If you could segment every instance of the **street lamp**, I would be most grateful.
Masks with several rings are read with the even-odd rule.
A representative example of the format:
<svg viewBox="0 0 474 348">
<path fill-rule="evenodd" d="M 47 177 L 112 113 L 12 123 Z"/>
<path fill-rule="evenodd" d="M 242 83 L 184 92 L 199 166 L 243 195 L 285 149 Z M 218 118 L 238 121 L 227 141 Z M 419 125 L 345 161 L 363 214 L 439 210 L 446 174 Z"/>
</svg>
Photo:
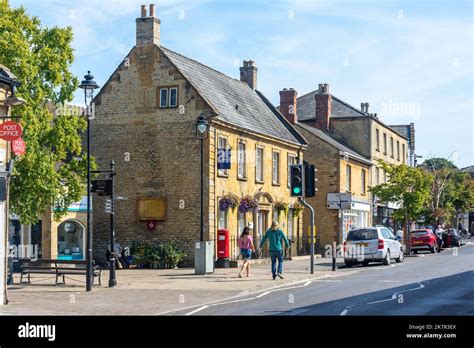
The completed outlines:
<svg viewBox="0 0 474 348">
<path fill-rule="evenodd" d="M 93 96 L 94 90 L 99 88 L 89 70 L 88 74 L 84 76 L 85 80 L 84 79 L 78 87 L 84 90 L 84 98 L 86 106 L 87 126 L 87 231 L 86 260 L 87 264 L 86 285 L 86 291 L 91 291 L 93 278 L 92 271 L 92 239 L 91 216 L 91 176 L 90 153 L 91 134 L 90 129 L 90 120 L 93 115 L 89 115 L 89 110 L 88 99 L 90 99 L 90 104 L 92 105 Z"/>
<path fill-rule="evenodd" d="M 207 139 L 208 133 L 208 128 L 209 124 L 203 114 L 200 114 L 197 120 L 196 125 L 196 135 L 200 142 L 200 159 L 201 163 L 200 172 L 200 204 L 201 208 L 200 213 L 200 241 L 203 242 L 204 240 L 204 168 L 203 164 L 204 164 L 203 152 L 204 140 Z"/>
</svg>

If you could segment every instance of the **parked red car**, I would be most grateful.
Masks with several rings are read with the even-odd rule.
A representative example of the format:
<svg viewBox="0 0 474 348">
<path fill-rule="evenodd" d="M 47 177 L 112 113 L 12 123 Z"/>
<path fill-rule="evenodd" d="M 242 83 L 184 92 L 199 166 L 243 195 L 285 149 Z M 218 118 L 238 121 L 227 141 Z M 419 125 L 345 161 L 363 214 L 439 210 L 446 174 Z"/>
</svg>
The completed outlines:
<svg viewBox="0 0 474 348">
<path fill-rule="evenodd" d="M 416 253 L 420 250 L 429 250 L 434 254 L 438 249 L 438 238 L 431 229 L 419 229 L 411 231 L 411 250 Z"/>
</svg>

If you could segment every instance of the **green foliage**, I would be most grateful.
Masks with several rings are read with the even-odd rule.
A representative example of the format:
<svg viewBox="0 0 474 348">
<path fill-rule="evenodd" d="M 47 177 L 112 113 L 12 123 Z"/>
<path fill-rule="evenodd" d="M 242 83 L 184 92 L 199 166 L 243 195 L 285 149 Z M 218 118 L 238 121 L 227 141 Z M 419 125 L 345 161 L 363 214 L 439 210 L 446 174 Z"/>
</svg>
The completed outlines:
<svg viewBox="0 0 474 348">
<path fill-rule="evenodd" d="M 176 268 L 180 262 L 184 260 L 187 255 L 173 243 L 169 242 L 164 242 L 156 244 L 146 241 L 133 241 L 131 247 L 131 254 L 133 258 L 133 263 L 141 268 L 151 268 L 168 269 Z"/>
<path fill-rule="evenodd" d="M 74 59 L 71 44 L 73 37 L 72 28 L 44 27 L 38 18 L 28 15 L 23 7 L 11 9 L 7 1 L 0 1 L 0 62 L 9 68 L 18 78 L 22 84 L 15 93 L 27 101 L 23 106 L 12 108 L 12 115 L 21 116 L 21 122 L 24 132 L 23 138 L 28 146 L 26 154 L 16 159 L 10 192 L 11 210 L 18 215 L 23 223 L 33 223 L 53 205 L 56 220 L 63 215 L 71 203 L 78 201 L 85 192 L 86 161 L 82 153 L 82 146 L 80 132 L 86 128 L 86 121 L 77 115 L 69 114 L 61 114 L 53 117 L 51 106 L 64 104 L 71 101 L 78 82 L 69 69 Z"/>
<path fill-rule="evenodd" d="M 425 170 L 411 167 L 404 164 L 398 165 L 393 165 L 380 161 L 381 167 L 387 172 L 388 182 L 375 186 L 370 189 L 383 203 L 393 202 L 397 202 L 401 204 L 401 208 L 394 212 L 394 219 L 401 220 L 407 221 L 409 219 L 416 220 L 422 213 L 425 207 L 430 194 L 430 186 L 432 178 Z"/>
<path fill-rule="evenodd" d="M 462 172 L 448 160 L 441 158 L 434 158 L 423 161 L 423 166 L 432 178 L 430 189 L 430 197 L 427 203 L 425 215 L 428 221 L 434 224 L 439 224 L 441 219 L 448 219 L 452 218 L 457 210 L 461 211 L 470 210 L 474 205 L 474 190 L 473 183 L 468 173 Z"/>
</svg>

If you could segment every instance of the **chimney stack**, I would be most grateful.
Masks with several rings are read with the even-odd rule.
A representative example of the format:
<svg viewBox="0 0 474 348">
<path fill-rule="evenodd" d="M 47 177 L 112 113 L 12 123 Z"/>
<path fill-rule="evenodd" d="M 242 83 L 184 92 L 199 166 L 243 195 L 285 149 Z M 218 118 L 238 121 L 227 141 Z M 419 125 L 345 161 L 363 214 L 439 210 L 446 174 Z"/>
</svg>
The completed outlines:
<svg viewBox="0 0 474 348">
<path fill-rule="evenodd" d="M 330 123 L 332 104 L 332 97 L 329 91 L 329 84 L 319 84 L 319 88 L 318 92 L 315 96 L 316 107 L 315 114 L 315 119 L 316 117 L 315 124 L 316 128 L 320 129 L 324 131 L 328 131 L 330 127 Z"/>
<path fill-rule="evenodd" d="M 142 4 L 141 9 L 141 17 L 136 19 L 136 46 L 160 45 L 160 20 L 155 17 L 155 4 L 150 4 L 149 11 L 150 9 L 149 16 L 147 16 L 147 6 Z"/>
<path fill-rule="evenodd" d="M 289 89 L 285 88 L 279 92 L 280 96 L 280 111 L 283 116 L 292 124 L 297 124 L 297 116 L 296 112 L 297 106 L 297 91 L 292 88 Z"/>
<path fill-rule="evenodd" d="M 361 111 L 365 113 L 368 113 L 369 107 L 370 104 L 367 102 L 365 103 L 361 103 Z"/>
<path fill-rule="evenodd" d="M 257 72 L 258 70 L 256 66 L 255 67 L 255 62 L 251 60 L 247 60 L 249 61 L 243 61 L 243 67 L 240 67 L 240 81 L 247 83 L 253 90 L 257 89 Z"/>
</svg>

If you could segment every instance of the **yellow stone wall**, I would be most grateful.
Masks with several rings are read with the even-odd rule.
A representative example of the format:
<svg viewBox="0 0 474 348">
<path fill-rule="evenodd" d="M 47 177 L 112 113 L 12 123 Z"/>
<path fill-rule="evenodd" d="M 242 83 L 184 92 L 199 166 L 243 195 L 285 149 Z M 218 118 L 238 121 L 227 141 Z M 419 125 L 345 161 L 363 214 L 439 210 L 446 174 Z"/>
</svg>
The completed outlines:
<svg viewBox="0 0 474 348">
<path fill-rule="evenodd" d="M 266 220 L 266 227 L 269 227 L 274 216 L 273 204 L 277 201 L 283 201 L 287 203 L 294 203 L 297 199 L 290 196 L 290 190 L 288 184 L 288 156 L 298 157 L 298 146 L 275 141 L 261 135 L 257 135 L 224 125 L 214 123 L 209 135 L 210 151 L 210 171 L 209 175 L 210 203 L 209 208 L 211 239 L 214 239 L 217 232 L 219 215 L 218 204 L 221 197 L 226 194 L 233 193 L 240 198 L 245 195 L 257 196 L 260 202 L 259 208 L 267 213 Z M 218 174 L 216 156 L 219 136 L 227 140 L 227 147 L 231 149 L 231 168 L 226 175 Z M 303 221 L 301 213 L 300 217 L 292 217 L 293 233 L 292 255 L 296 255 L 297 249 L 301 249 L 302 225 Z M 237 150 L 239 141 L 246 144 L 246 180 L 238 178 Z M 238 207 L 235 211 L 229 210 L 227 214 L 227 228 L 234 239 L 242 232 L 238 228 Z M 263 182 L 257 182 L 256 177 L 255 155 L 257 146 L 263 148 Z M 279 166 L 279 184 L 273 183 L 272 171 L 273 167 L 272 152 L 278 152 L 280 157 Z M 251 221 L 254 226 L 254 239 L 258 244 L 258 223 L 257 214 L 246 213 L 246 225 Z M 288 215 L 281 211 L 278 218 L 282 230 L 288 235 Z M 304 154 L 300 151 L 301 160 Z M 231 257 L 233 251 L 231 247 Z"/>
</svg>

